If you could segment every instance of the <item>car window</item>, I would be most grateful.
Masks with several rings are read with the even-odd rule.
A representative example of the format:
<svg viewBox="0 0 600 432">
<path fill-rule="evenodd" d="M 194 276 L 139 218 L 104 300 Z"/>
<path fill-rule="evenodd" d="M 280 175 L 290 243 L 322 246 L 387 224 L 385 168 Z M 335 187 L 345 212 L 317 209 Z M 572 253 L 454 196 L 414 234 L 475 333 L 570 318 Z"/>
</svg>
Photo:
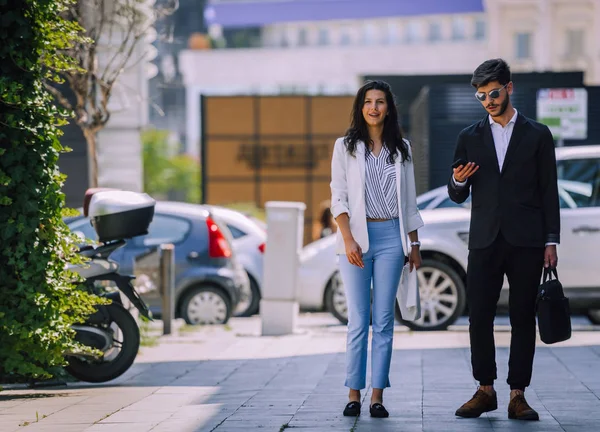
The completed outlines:
<svg viewBox="0 0 600 432">
<path fill-rule="evenodd" d="M 98 241 L 98 237 L 91 223 L 89 218 L 85 217 L 76 220 L 68 224 L 70 230 L 74 233 L 81 232 L 87 240 L 88 239 L 95 241 Z"/>
<path fill-rule="evenodd" d="M 559 195 L 559 204 L 561 209 L 566 208 L 571 208 L 571 207 L 564 198 L 563 196 Z"/>
<path fill-rule="evenodd" d="M 247 233 L 229 224 L 227 224 L 227 226 L 230 231 L 232 235 L 233 239 L 237 239 L 243 237 L 247 235 Z"/>
<path fill-rule="evenodd" d="M 436 198 L 434 195 L 434 197 L 420 201 L 418 201 L 417 206 L 419 210 L 423 210 Z"/>
<path fill-rule="evenodd" d="M 577 207 L 600 207 L 600 158 L 591 158 L 587 159 L 581 159 L 563 160 L 558 162 L 558 177 L 560 186 L 571 198 Z"/>
<path fill-rule="evenodd" d="M 175 244 L 179 243 L 185 239 L 191 228 L 190 222 L 185 219 L 177 217 L 165 215 L 159 215 L 155 214 L 152 222 L 149 227 L 149 233 L 144 236 L 134 238 L 134 244 L 139 247 L 156 246 L 166 243 L 171 243 Z"/>
</svg>

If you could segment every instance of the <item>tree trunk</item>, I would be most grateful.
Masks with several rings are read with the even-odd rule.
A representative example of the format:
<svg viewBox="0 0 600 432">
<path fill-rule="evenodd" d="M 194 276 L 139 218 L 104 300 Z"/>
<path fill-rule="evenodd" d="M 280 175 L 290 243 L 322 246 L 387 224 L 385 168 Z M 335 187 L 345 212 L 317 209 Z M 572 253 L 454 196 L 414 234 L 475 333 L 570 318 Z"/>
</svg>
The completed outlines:
<svg viewBox="0 0 600 432">
<path fill-rule="evenodd" d="M 97 149 L 97 135 L 95 131 L 86 128 L 82 128 L 87 144 L 88 175 L 89 188 L 94 188 L 98 187 L 98 172 Z"/>
</svg>

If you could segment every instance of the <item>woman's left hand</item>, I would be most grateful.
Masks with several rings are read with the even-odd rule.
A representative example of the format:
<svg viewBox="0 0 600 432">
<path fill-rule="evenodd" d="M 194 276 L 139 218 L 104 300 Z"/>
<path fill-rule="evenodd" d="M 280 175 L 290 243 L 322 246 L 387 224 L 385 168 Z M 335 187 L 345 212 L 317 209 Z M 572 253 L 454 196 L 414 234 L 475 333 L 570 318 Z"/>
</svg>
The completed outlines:
<svg viewBox="0 0 600 432">
<path fill-rule="evenodd" d="M 422 261 L 420 253 L 420 248 L 415 246 L 414 245 L 411 249 L 409 256 L 410 271 L 414 270 L 413 269 L 413 268 L 418 269 L 422 266 Z"/>
</svg>

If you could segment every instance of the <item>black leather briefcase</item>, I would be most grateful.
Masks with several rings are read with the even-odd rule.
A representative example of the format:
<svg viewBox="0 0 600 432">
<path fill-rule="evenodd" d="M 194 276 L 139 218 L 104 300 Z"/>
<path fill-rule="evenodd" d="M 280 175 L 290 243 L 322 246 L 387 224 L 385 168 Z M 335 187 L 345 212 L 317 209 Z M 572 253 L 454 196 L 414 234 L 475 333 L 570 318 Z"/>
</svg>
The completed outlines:
<svg viewBox="0 0 600 432">
<path fill-rule="evenodd" d="M 541 340 L 547 344 L 551 344 L 567 340 L 571 337 L 571 325 L 569 299 L 564 294 L 562 284 L 559 282 L 556 269 L 552 269 L 544 268 L 543 281 L 539 287 L 536 302 L 536 311 L 540 336 Z"/>
</svg>

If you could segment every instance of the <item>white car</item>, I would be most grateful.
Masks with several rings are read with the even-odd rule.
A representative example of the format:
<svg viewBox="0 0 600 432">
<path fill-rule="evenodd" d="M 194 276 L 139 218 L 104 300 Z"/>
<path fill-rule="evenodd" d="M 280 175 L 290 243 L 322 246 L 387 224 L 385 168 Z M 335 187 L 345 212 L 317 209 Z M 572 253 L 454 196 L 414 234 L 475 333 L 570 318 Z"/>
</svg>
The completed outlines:
<svg viewBox="0 0 600 432">
<path fill-rule="evenodd" d="M 233 238 L 232 246 L 235 251 L 238 262 L 242 265 L 248 274 L 250 282 L 250 291 L 242 293 L 242 297 L 235 312 L 235 316 L 250 316 L 258 313 L 261 294 L 261 289 L 263 282 L 264 253 L 267 236 L 266 230 L 266 226 L 259 221 L 252 219 L 239 211 L 217 206 L 207 206 L 229 229 Z"/>
<path fill-rule="evenodd" d="M 597 269 L 600 256 L 600 146 L 558 147 L 556 151 L 561 212 L 561 243 L 558 249 L 559 259 L 558 274 L 573 311 L 585 311 L 593 322 L 600 323 L 600 273 Z M 436 330 L 448 328 L 465 310 L 466 296 L 465 287 L 468 251 L 467 246 L 470 221 L 470 201 L 460 204 L 452 203 L 444 186 L 419 196 L 418 203 L 425 225 L 419 232 L 423 264 L 418 273 L 421 297 L 422 315 L 420 321 L 404 323 L 415 330 Z M 302 289 L 301 298 L 314 304 L 321 298 L 329 310 L 344 324 L 347 320 L 347 311 L 343 287 L 337 273 L 337 266 L 335 254 L 335 236 L 333 235 L 305 247 L 305 259 L 319 264 L 311 266 L 312 271 L 302 270 L 300 278 Z M 506 280 L 498 303 L 501 308 L 508 307 L 508 285 Z M 320 288 L 323 280 L 327 281 L 324 289 Z M 401 320 L 397 309 L 397 318 Z"/>
</svg>

